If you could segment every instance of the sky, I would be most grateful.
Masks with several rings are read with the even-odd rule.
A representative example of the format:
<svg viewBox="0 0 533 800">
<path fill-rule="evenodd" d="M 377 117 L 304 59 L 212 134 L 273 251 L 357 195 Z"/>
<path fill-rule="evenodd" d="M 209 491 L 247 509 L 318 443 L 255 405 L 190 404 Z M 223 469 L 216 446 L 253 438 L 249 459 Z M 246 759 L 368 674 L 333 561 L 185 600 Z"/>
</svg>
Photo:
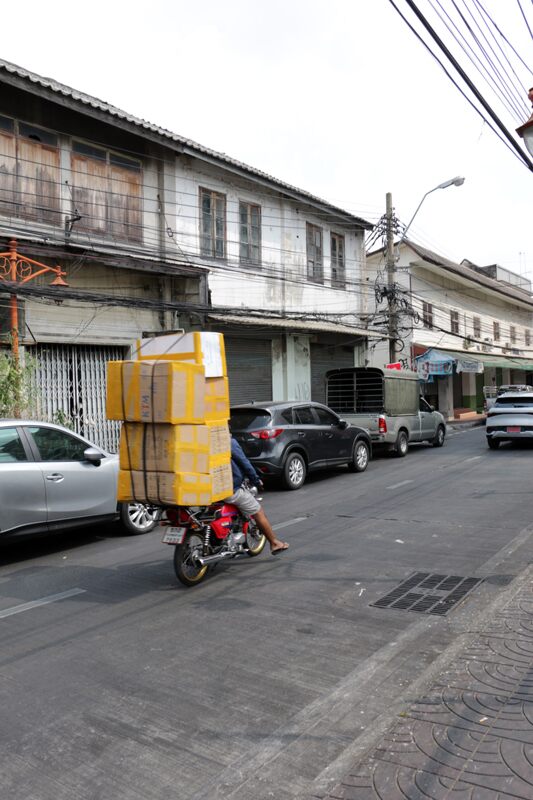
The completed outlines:
<svg viewBox="0 0 533 800">
<path fill-rule="evenodd" d="M 533 173 L 518 161 L 468 104 L 386 0 L 271 0 L 267 3 L 246 0 L 161 0 L 78 4 L 61 0 L 3 4 L 1 57 L 97 97 L 145 119 L 254 166 L 374 222 L 384 213 L 386 193 L 391 191 L 396 215 L 407 224 L 426 191 L 457 175 L 465 176 L 464 186 L 435 191 L 427 196 L 409 232 L 413 239 L 456 262 L 466 258 L 478 264 L 496 263 L 533 279 Z M 483 0 L 527 64 L 533 64 L 532 41 L 515 0 Z M 501 115 L 511 131 L 527 119 L 528 100 L 524 97 L 526 111 L 523 120 Z M 520 76 L 528 88 L 533 85 L 533 75 L 522 69 Z M 533 28 L 533 10 L 528 0 L 521 1 Z M 404 0 L 395 1 L 406 12 Z"/>
</svg>

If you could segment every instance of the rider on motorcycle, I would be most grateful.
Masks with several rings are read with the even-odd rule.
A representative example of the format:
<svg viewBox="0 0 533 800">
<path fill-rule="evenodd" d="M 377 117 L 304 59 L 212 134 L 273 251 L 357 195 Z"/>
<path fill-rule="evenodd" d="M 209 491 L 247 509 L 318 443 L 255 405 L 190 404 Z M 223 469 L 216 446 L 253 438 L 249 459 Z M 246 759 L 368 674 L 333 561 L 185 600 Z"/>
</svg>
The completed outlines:
<svg viewBox="0 0 533 800">
<path fill-rule="evenodd" d="M 289 545 L 277 538 L 265 513 L 255 496 L 247 489 L 242 486 L 246 477 L 254 486 L 263 487 L 261 479 L 252 465 L 245 455 L 238 442 L 232 436 L 231 443 L 231 464 L 233 479 L 233 495 L 225 499 L 225 502 L 236 505 L 244 516 L 253 517 L 259 529 L 269 542 L 272 555 L 276 555 L 288 549 Z"/>
</svg>

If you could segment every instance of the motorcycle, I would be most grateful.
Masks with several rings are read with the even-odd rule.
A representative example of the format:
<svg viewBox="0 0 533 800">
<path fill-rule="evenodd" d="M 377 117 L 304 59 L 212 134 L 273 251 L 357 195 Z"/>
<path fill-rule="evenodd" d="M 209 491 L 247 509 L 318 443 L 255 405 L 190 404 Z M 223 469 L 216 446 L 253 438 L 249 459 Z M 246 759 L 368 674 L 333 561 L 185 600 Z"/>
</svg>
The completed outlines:
<svg viewBox="0 0 533 800">
<path fill-rule="evenodd" d="M 174 557 L 174 568 L 177 579 L 187 587 L 195 586 L 205 578 L 209 569 L 222 561 L 245 554 L 251 557 L 259 556 L 266 544 L 266 537 L 260 532 L 254 519 L 243 516 L 236 506 L 222 501 L 213 504 L 208 507 L 167 507 L 161 523 L 166 529 L 162 539 L 163 543 L 175 546 Z M 257 487 L 245 486 L 248 490 L 257 495 Z"/>
</svg>

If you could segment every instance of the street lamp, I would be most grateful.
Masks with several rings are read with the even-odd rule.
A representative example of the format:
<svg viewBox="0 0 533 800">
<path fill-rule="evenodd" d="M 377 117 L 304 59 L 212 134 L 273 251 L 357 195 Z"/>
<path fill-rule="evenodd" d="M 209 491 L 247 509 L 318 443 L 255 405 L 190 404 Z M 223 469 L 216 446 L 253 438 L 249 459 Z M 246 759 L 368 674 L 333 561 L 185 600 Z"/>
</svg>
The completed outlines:
<svg viewBox="0 0 533 800">
<path fill-rule="evenodd" d="M 20 284 L 27 283 L 35 278 L 47 273 L 52 273 L 56 276 L 51 282 L 51 286 L 69 286 L 63 277 L 67 274 L 58 266 L 52 267 L 22 255 L 17 250 L 17 243 L 15 239 L 11 239 L 8 246 L 10 250 L 0 254 L 0 280 L 7 283 Z M 12 333 L 12 351 L 15 361 L 18 361 L 19 351 L 18 316 L 18 301 L 16 293 L 12 293 L 10 299 L 10 317 Z"/>
<path fill-rule="evenodd" d="M 525 145 L 531 156 L 533 156 L 533 112 L 528 121 L 515 130 L 523 140 Z M 529 89 L 528 97 L 533 106 L 533 87 Z"/>
<path fill-rule="evenodd" d="M 424 201 L 427 196 L 431 193 L 439 189 L 444 189 L 449 187 L 453 185 L 456 186 L 461 186 L 464 182 L 466 178 L 458 176 L 445 182 L 438 185 L 424 194 L 419 204 L 406 227 L 403 232 L 399 244 L 406 238 L 406 234 L 418 212 Z"/>
</svg>

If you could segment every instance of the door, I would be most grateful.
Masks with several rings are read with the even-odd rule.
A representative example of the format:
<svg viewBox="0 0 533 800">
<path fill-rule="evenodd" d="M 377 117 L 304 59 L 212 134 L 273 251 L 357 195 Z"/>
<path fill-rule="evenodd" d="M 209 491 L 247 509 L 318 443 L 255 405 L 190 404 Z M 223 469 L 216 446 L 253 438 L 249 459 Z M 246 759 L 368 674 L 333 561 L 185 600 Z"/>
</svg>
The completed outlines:
<svg viewBox="0 0 533 800">
<path fill-rule="evenodd" d="M 0 427 L 0 532 L 29 529 L 39 525 L 46 529 L 47 517 L 45 487 L 40 465 L 34 462 L 29 448 L 21 436 L 20 429 L 14 427 Z"/>
<path fill-rule="evenodd" d="M 234 405 L 253 401 L 260 402 L 272 399 L 272 343 L 270 339 L 245 339 L 227 335 L 225 339 L 225 348 L 230 390 L 230 403 Z"/>
<path fill-rule="evenodd" d="M 436 416 L 431 407 L 424 398 L 420 398 L 420 409 L 419 413 L 420 425 L 420 433 L 417 439 L 422 440 L 435 437 L 437 424 Z"/>
<path fill-rule="evenodd" d="M 324 465 L 327 461 L 324 445 L 317 419 L 314 415 L 311 406 L 295 406 L 293 410 L 294 423 L 296 430 L 295 440 L 299 442 L 305 449 L 308 455 L 309 466 L 315 466 Z"/>
<path fill-rule="evenodd" d="M 318 428 L 319 434 L 321 441 L 320 447 L 328 463 L 345 463 L 351 458 L 352 452 L 353 430 L 339 428 L 339 418 L 327 409 L 315 406 L 313 410 L 317 418 Z"/>
<path fill-rule="evenodd" d="M 116 509 L 117 471 L 117 461 L 105 456 L 98 466 L 84 459 L 84 451 L 90 446 L 87 442 L 73 435 L 56 428 L 29 424 L 25 429 L 33 441 L 36 457 L 44 479 L 48 512 L 48 521 L 50 525 L 59 522 L 113 514 Z"/>
</svg>

